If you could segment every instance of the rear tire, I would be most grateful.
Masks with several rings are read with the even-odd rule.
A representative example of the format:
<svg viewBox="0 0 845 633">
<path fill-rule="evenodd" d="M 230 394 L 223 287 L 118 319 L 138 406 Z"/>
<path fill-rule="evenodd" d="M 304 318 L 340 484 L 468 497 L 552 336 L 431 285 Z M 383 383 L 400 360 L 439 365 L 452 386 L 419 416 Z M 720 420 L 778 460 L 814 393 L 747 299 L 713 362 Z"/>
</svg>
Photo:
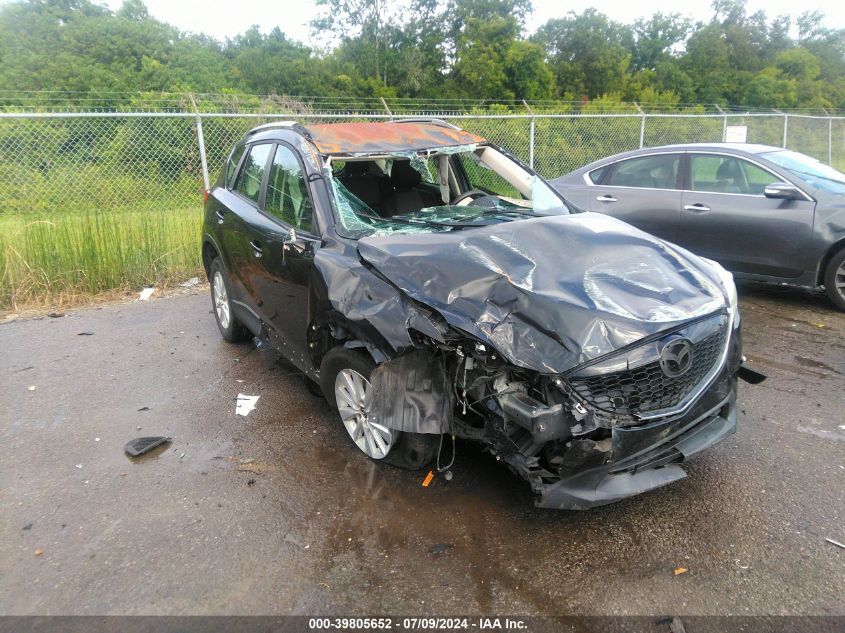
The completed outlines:
<svg viewBox="0 0 845 633">
<path fill-rule="evenodd" d="M 835 253 L 828 263 L 825 271 L 824 280 L 825 288 L 828 296 L 834 305 L 841 310 L 845 311 L 845 249 L 841 249 L 839 252 Z"/>
<path fill-rule="evenodd" d="M 338 416 L 345 433 L 356 447 L 369 457 L 407 470 L 419 470 L 434 460 L 439 443 L 439 435 L 403 432 L 388 428 L 389 446 L 385 454 L 382 449 L 387 442 L 383 425 L 374 426 L 367 421 L 369 378 L 376 365 L 369 355 L 361 351 L 338 346 L 330 350 L 323 358 L 320 369 L 321 388 L 324 396 L 330 407 Z M 355 383 L 361 397 L 355 400 L 356 387 L 344 387 Z M 365 435 L 368 431 L 373 439 L 368 441 Z M 352 402 L 348 400 L 349 393 L 353 394 Z M 356 408 L 360 403 L 364 406 Z"/>
<path fill-rule="evenodd" d="M 246 327 L 240 323 L 234 313 L 231 300 L 232 293 L 228 276 L 219 257 L 215 257 L 210 264 L 209 272 L 212 306 L 216 322 L 222 336 L 226 340 L 233 343 L 247 341 L 251 336 Z"/>
</svg>

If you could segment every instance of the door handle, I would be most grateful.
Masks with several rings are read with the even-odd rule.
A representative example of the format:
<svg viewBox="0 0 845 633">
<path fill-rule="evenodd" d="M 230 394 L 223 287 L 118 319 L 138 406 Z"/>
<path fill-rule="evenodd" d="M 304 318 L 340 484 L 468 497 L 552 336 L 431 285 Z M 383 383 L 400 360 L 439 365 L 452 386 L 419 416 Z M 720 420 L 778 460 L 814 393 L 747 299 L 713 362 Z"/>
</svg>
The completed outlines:
<svg viewBox="0 0 845 633">
<path fill-rule="evenodd" d="M 595 199 L 598 201 L 603 202 L 615 202 L 618 200 L 613 196 L 608 194 L 604 194 L 606 195 L 599 196 Z"/>
<path fill-rule="evenodd" d="M 220 210 L 216 210 L 215 214 L 218 220 L 218 224 L 223 224 L 225 217 L 224 218 L 224 213 Z"/>
<path fill-rule="evenodd" d="M 684 208 L 686 210 L 696 212 L 705 212 L 710 211 L 710 207 L 704 205 L 700 203 L 694 203 L 696 204 L 685 205 Z"/>
<path fill-rule="evenodd" d="M 249 243 L 252 247 L 254 254 L 255 257 L 258 258 L 262 257 L 263 252 L 261 247 L 259 243 L 255 240 L 254 240 Z"/>
</svg>

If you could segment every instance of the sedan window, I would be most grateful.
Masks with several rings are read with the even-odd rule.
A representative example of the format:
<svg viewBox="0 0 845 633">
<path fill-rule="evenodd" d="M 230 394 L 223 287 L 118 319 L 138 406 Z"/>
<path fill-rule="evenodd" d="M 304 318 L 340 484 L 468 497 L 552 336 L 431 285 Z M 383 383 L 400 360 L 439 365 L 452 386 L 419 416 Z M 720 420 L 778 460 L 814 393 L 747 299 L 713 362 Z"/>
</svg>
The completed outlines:
<svg viewBox="0 0 845 633">
<path fill-rule="evenodd" d="M 283 145 L 278 145 L 276 151 L 270 171 L 265 201 L 265 211 L 279 219 L 287 225 L 310 232 L 312 223 L 312 205 L 306 182 L 297 158 L 289 148 Z"/>
<path fill-rule="evenodd" d="M 781 179 L 777 176 L 745 160 L 731 156 L 709 155 L 694 155 L 691 159 L 692 190 L 702 192 L 729 193 L 752 195 L 763 195 L 766 186 Z"/>
<path fill-rule="evenodd" d="M 620 162 L 607 180 L 601 184 L 613 186 L 660 189 L 677 189 L 677 177 L 681 155 L 675 154 L 663 154 L 635 158 Z"/>
<path fill-rule="evenodd" d="M 235 190 L 250 199 L 257 203 L 259 200 L 261 185 L 266 167 L 267 160 L 273 145 L 267 144 L 260 144 L 252 147 L 244 161 L 235 186 Z"/>
</svg>

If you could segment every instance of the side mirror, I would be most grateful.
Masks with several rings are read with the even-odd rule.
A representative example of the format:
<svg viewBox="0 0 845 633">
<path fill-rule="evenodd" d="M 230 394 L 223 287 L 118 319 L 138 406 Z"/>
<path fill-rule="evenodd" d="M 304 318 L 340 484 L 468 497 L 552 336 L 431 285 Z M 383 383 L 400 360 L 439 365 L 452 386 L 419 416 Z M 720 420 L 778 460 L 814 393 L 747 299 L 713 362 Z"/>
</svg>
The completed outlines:
<svg viewBox="0 0 845 633">
<path fill-rule="evenodd" d="M 774 199 L 795 200 L 800 200 L 805 198 L 802 192 L 795 186 L 789 183 L 781 182 L 776 182 L 764 187 L 764 195 L 768 198 Z"/>
</svg>

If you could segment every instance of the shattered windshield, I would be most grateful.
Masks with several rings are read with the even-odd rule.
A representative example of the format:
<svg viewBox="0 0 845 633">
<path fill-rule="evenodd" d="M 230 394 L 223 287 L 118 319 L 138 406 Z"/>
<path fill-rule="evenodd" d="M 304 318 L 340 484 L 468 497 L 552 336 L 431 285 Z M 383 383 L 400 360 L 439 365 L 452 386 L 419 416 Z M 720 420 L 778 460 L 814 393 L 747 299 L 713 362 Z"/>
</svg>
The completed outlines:
<svg viewBox="0 0 845 633">
<path fill-rule="evenodd" d="M 386 155 L 365 155 L 327 158 L 325 172 L 334 197 L 338 233 L 346 237 L 356 239 L 367 236 L 400 233 L 451 231 L 539 216 L 569 214 L 562 198 L 540 178 L 530 173 L 502 152 L 492 147 L 472 145 Z"/>
</svg>

